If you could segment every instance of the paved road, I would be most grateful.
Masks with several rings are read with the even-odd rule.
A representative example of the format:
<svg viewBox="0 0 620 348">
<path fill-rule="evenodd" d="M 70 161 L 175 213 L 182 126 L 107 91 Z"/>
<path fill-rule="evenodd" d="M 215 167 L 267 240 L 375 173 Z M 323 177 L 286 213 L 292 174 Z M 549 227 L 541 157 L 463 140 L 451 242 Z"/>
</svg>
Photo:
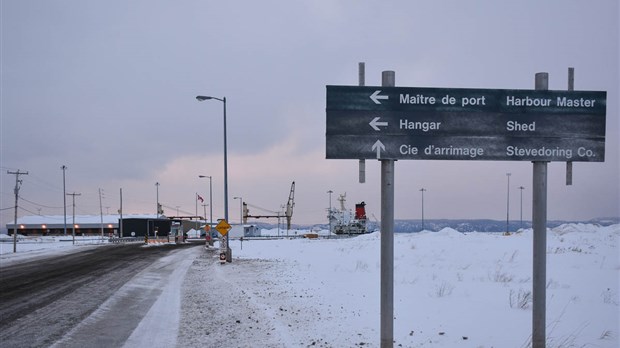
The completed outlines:
<svg viewBox="0 0 620 348">
<path fill-rule="evenodd" d="M 189 244 L 144 248 L 137 244 L 131 245 L 113 245 L 90 249 L 82 252 L 4 266 L 0 266 L 0 341 L 3 347 L 47 347 L 55 343 L 95 311 L 120 288 L 138 273 L 167 255 L 178 252 L 182 249 L 201 246 Z M 123 344 L 157 298 L 157 294 L 150 292 L 136 298 L 135 303 L 125 303 L 125 309 L 130 316 L 123 321 L 117 321 L 118 329 L 113 342 L 109 341 L 99 346 Z M 166 269 L 162 268 L 163 272 L 171 273 L 173 268 Z"/>
</svg>

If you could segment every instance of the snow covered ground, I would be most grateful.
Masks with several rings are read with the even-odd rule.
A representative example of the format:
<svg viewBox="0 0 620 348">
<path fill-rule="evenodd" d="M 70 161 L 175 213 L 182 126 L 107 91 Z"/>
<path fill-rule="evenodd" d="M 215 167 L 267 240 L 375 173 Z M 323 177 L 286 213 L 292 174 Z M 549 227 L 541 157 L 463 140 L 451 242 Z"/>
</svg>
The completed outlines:
<svg viewBox="0 0 620 348">
<path fill-rule="evenodd" d="M 14 248 L 13 235 L 0 234 L 0 261 L 3 267 L 13 262 L 18 262 L 22 260 L 29 260 L 40 257 L 45 257 L 80 251 L 85 249 L 99 246 L 107 244 L 108 240 L 95 237 L 89 237 L 75 236 L 75 243 L 71 236 L 61 236 L 29 237 L 18 234 L 18 240 L 16 244 L 17 253 L 13 252 Z"/>
<path fill-rule="evenodd" d="M 137 328 L 127 346 L 168 346 L 176 340 L 178 347 L 378 347 L 380 339 L 380 233 L 344 239 L 284 239 L 232 241 L 234 263 L 219 265 L 216 251 L 203 249 L 185 254 L 185 261 L 174 258 L 184 270 L 170 277 L 169 289 L 164 289 L 165 299 L 154 305 Z M 531 329 L 532 230 L 505 236 L 500 233 L 460 233 L 450 229 L 440 231 L 395 235 L 394 306 L 394 338 L 396 347 L 528 347 Z M 580 224 L 568 224 L 549 230 L 547 248 L 547 347 L 620 347 L 620 324 L 620 225 L 604 227 Z M 149 336 L 139 332 L 164 319 L 167 329 L 158 345 L 157 340 L 139 341 Z M 3 245 L 1 262 L 9 258 Z M 180 296 L 180 301 L 173 299 L 175 292 Z"/>
</svg>

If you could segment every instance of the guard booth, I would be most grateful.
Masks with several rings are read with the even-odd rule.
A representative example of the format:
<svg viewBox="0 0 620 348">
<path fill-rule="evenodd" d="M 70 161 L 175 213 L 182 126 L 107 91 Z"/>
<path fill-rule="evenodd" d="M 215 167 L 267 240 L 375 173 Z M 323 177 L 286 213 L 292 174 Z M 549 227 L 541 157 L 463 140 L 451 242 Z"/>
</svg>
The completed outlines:
<svg viewBox="0 0 620 348">
<path fill-rule="evenodd" d="M 171 226 L 170 233 L 169 235 L 171 239 L 174 239 L 175 243 L 180 243 L 184 242 L 185 238 L 184 237 L 183 228 L 181 222 L 177 221 L 173 221 Z"/>
<path fill-rule="evenodd" d="M 171 220 L 164 218 L 150 218 L 148 217 L 142 218 L 131 217 L 122 219 L 122 226 L 124 237 L 142 237 L 147 236 L 150 238 L 155 236 L 155 230 L 158 236 L 165 236 L 169 234 L 171 230 Z"/>
</svg>

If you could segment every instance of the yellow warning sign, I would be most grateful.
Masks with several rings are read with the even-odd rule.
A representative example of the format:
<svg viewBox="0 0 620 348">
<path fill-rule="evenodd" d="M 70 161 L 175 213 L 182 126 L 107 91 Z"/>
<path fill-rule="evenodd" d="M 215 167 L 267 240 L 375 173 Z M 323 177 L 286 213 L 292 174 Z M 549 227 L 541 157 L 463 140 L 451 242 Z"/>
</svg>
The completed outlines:
<svg viewBox="0 0 620 348">
<path fill-rule="evenodd" d="M 222 235 L 225 236 L 231 228 L 231 225 L 224 219 L 222 219 L 215 227 L 218 232 Z"/>
</svg>

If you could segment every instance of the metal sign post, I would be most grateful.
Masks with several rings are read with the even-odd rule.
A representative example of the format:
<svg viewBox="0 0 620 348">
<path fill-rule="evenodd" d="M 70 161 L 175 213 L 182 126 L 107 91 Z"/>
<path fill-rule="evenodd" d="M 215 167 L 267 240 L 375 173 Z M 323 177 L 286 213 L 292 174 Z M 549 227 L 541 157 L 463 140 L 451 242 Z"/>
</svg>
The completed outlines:
<svg viewBox="0 0 620 348">
<path fill-rule="evenodd" d="M 546 249 L 547 197 L 547 162 L 539 161 L 533 162 L 533 184 L 532 188 L 533 192 L 532 222 L 533 228 L 533 254 L 532 309 L 532 348 L 544 348 L 546 339 Z M 537 73 L 535 76 L 535 86 L 536 90 L 548 90 L 548 73 Z"/>
<path fill-rule="evenodd" d="M 361 61 L 358 65 L 359 86 L 364 86 L 365 84 L 365 63 Z M 359 159 L 359 183 L 365 183 L 365 159 Z"/>
<path fill-rule="evenodd" d="M 224 264 L 231 261 L 228 261 L 230 257 L 230 249 L 228 245 L 228 233 L 232 226 L 228 223 L 226 219 L 220 219 L 219 223 L 218 223 L 215 228 L 221 234 L 220 241 L 220 263 Z"/>
<path fill-rule="evenodd" d="M 391 159 L 381 159 L 381 257 L 381 287 L 380 294 L 381 318 L 380 322 L 381 328 L 381 348 L 393 348 L 393 317 L 394 273 L 394 176 L 395 160 Z M 382 74 L 382 86 L 395 86 L 395 71 L 384 71 Z"/>
<path fill-rule="evenodd" d="M 568 161 L 567 163 L 566 161 L 566 185 L 568 186 L 572 185 L 572 174 L 573 170 L 572 161 Z M 568 90 L 573 92 L 574 88 L 574 68 L 569 66 L 568 71 Z"/>
</svg>

